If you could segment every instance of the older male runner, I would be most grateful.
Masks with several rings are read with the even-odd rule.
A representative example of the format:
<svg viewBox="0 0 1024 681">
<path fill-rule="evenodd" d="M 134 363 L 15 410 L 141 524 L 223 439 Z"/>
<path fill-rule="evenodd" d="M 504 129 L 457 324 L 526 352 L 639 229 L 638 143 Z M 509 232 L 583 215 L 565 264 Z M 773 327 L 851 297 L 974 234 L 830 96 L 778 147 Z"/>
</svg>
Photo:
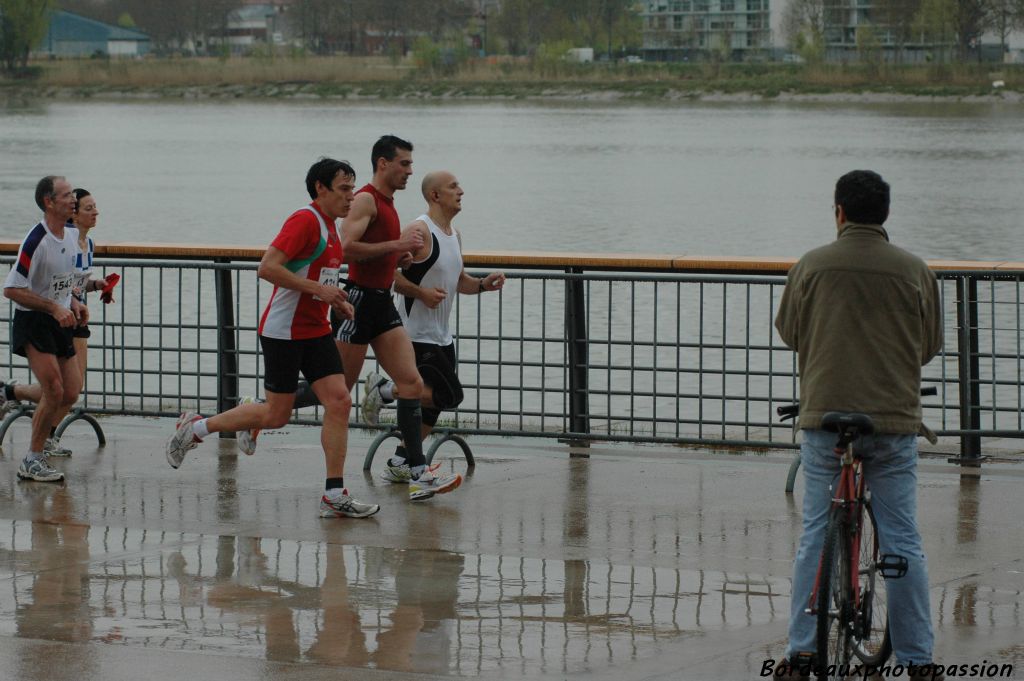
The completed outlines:
<svg viewBox="0 0 1024 681">
<path fill-rule="evenodd" d="M 43 212 L 43 219 L 30 230 L 19 248 L 17 259 L 5 281 L 4 295 L 14 302 L 15 310 L 11 333 L 11 347 L 14 352 L 28 359 L 29 368 L 39 381 L 42 393 L 33 415 L 30 447 L 17 472 L 19 479 L 50 482 L 58 482 L 64 479 L 63 473 L 53 468 L 44 455 L 44 448 L 55 415 L 76 402 L 82 387 L 82 376 L 74 359 L 73 329 L 88 322 L 88 309 L 72 295 L 75 283 L 76 259 L 79 253 L 79 230 L 66 224 L 75 209 L 75 199 L 71 186 L 64 177 L 51 175 L 40 179 L 35 191 L 35 202 Z"/>
<path fill-rule="evenodd" d="M 355 172 L 347 162 L 322 158 L 307 172 L 306 187 L 313 202 L 292 214 L 267 250 L 259 266 L 258 275 L 276 286 L 259 323 L 258 331 L 265 364 L 265 402 L 244 404 L 207 419 L 190 412 L 182 413 L 175 433 L 167 445 L 167 460 L 174 469 L 180 467 L 186 453 L 210 433 L 281 427 L 288 422 L 293 406 L 299 373 L 304 375 L 325 408 L 321 439 L 326 461 L 326 489 L 320 500 L 320 517 L 367 517 L 379 512 L 379 505 L 360 502 L 348 494 L 343 477 L 351 400 L 335 345 L 332 341 L 328 310 L 332 308 L 343 317 L 352 317 L 352 308 L 338 284 L 343 252 L 335 221 L 347 214 L 353 197 Z"/>
<path fill-rule="evenodd" d="M 460 211 L 464 192 L 456 177 L 446 170 L 427 173 L 422 182 L 422 193 L 427 203 L 427 211 L 405 229 L 422 234 L 423 244 L 413 255 L 413 261 L 395 277 L 395 304 L 413 344 L 418 370 L 425 384 L 421 399 L 423 406 L 422 438 L 426 438 L 436 424 L 441 411 L 455 408 L 463 400 L 463 389 L 456 372 L 457 364 L 454 339 L 448 325 L 456 294 L 474 295 L 501 289 L 505 281 L 504 273 L 494 272 L 481 279 L 468 275 L 463 267 L 461 235 L 451 224 Z M 362 413 L 367 422 L 376 424 L 381 405 L 402 397 L 400 386 L 371 371 L 366 378 Z M 382 477 L 391 482 L 407 482 L 392 475 L 393 464 L 383 470 Z M 400 445 L 395 454 L 396 462 L 406 457 L 406 449 Z"/>
</svg>

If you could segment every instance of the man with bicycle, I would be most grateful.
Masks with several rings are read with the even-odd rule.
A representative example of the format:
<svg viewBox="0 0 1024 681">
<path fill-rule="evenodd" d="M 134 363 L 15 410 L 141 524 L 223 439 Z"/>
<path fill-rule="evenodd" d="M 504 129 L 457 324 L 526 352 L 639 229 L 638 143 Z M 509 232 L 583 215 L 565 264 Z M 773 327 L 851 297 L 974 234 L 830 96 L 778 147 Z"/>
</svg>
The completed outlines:
<svg viewBox="0 0 1024 681">
<path fill-rule="evenodd" d="M 840 471 L 840 461 L 833 451 L 837 436 L 820 428 L 826 411 L 864 413 L 872 419 L 876 433 L 859 438 L 855 446 L 869 462 L 865 467 L 882 553 L 903 556 L 908 563 L 905 576 L 887 581 L 890 636 L 897 664 L 921 666 L 932 663 L 933 634 L 930 619 L 927 565 L 916 520 L 916 491 L 917 435 L 922 429 L 920 394 L 921 369 L 942 347 L 942 320 L 937 281 L 923 260 L 889 243 L 888 233 L 882 226 L 889 214 L 890 186 L 876 173 L 859 169 L 842 176 L 836 184 L 834 206 L 838 238 L 832 243 L 806 253 L 789 273 L 775 324 L 784 342 L 799 354 L 801 461 L 804 473 L 803 532 L 795 560 L 787 661 L 795 668 L 806 664 L 815 648 L 816 618 L 805 611 L 814 586 L 832 497 L 830 487 Z"/>
</svg>

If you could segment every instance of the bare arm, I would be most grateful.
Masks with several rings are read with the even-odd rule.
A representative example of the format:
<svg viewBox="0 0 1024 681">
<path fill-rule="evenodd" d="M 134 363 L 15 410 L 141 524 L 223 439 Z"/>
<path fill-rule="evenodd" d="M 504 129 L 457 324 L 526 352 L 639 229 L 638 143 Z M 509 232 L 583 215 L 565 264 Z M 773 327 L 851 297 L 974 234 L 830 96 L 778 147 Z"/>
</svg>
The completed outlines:
<svg viewBox="0 0 1024 681">
<path fill-rule="evenodd" d="M 89 311 L 87 306 L 72 296 L 71 301 L 71 310 L 76 320 L 77 325 L 84 326 L 88 324 L 89 320 Z"/>
<path fill-rule="evenodd" d="M 442 288 L 422 287 L 409 281 L 399 269 L 395 275 L 394 290 L 401 295 L 420 300 L 425 305 L 431 309 L 436 308 L 447 296 L 446 292 Z"/>
<path fill-rule="evenodd" d="M 37 294 L 28 288 L 6 287 L 4 291 L 4 296 L 23 307 L 49 314 L 63 327 L 75 326 L 77 316 L 71 310 Z"/>
<path fill-rule="evenodd" d="M 472 295 L 481 293 L 485 291 L 495 291 L 501 289 L 505 282 L 505 276 L 503 272 L 497 271 L 489 274 L 483 278 L 479 278 L 469 275 L 463 270 L 459 277 L 458 288 L 459 293 Z"/>
<path fill-rule="evenodd" d="M 396 272 L 394 288 L 396 292 L 402 295 L 420 300 L 430 309 L 436 308 L 447 296 L 447 292 L 443 288 L 429 287 L 422 287 L 413 283 L 405 277 L 400 269 Z M 404 232 L 418 231 L 424 240 L 423 244 L 415 253 L 411 254 L 410 265 L 412 260 L 421 261 L 429 257 L 432 244 L 432 240 L 427 240 L 427 225 L 421 221 L 415 221 L 405 228 Z"/>
<path fill-rule="evenodd" d="M 495 291 L 501 289 L 505 282 L 505 277 L 504 273 L 499 271 L 493 272 L 481 279 L 468 275 L 464 268 L 460 274 L 460 276 L 457 287 L 458 293 L 471 295 L 481 293 L 485 291 Z M 462 244 L 461 232 L 455 231 L 461 252 Z"/>
<path fill-rule="evenodd" d="M 307 278 L 299 276 L 287 269 L 284 265 L 289 259 L 288 254 L 270 245 L 265 253 L 258 267 L 258 276 L 276 286 L 289 289 L 316 296 L 340 311 L 347 298 L 347 294 L 341 289 L 335 286 L 326 286 Z"/>
<path fill-rule="evenodd" d="M 362 193 L 355 196 L 348 215 L 344 218 L 341 226 L 343 251 L 348 262 L 368 260 L 393 253 L 416 252 L 422 245 L 422 238 L 419 233 L 406 230 L 398 240 L 373 243 L 366 243 L 361 240 L 373 219 L 377 218 L 376 203 L 370 193 Z"/>
</svg>

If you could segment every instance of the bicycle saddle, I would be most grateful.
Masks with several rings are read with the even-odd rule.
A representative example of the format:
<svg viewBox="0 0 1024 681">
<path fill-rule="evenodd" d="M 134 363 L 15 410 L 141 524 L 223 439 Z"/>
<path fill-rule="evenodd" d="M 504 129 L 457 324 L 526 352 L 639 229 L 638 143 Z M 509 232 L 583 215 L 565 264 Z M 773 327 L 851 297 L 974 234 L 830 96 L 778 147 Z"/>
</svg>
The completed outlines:
<svg viewBox="0 0 1024 681">
<path fill-rule="evenodd" d="M 874 433 L 874 426 L 871 418 L 867 415 L 859 413 L 828 412 L 823 416 L 821 426 L 822 430 L 848 435 L 854 438 L 861 435 L 869 435 Z"/>
</svg>

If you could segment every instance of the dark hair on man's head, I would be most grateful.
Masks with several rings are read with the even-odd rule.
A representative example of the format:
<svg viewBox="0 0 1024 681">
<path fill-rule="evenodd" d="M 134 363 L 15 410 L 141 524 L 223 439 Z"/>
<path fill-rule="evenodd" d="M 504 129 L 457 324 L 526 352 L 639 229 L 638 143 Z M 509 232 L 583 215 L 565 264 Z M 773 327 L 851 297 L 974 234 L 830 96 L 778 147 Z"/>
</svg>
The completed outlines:
<svg viewBox="0 0 1024 681">
<path fill-rule="evenodd" d="M 398 149 L 402 149 L 410 152 L 414 151 L 412 143 L 398 137 L 391 135 L 385 135 L 377 140 L 372 149 L 371 156 L 371 160 L 373 172 L 376 172 L 378 159 L 383 158 L 388 161 L 392 160 L 396 157 Z"/>
<path fill-rule="evenodd" d="M 75 188 L 72 193 L 75 197 L 76 203 L 75 212 L 77 212 L 79 203 L 82 199 L 86 197 L 91 196 L 91 192 L 85 189 L 81 188 Z"/>
<path fill-rule="evenodd" d="M 339 173 L 355 179 L 356 173 L 350 164 L 346 161 L 340 161 L 330 158 L 322 157 L 310 167 L 305 180 L 307 191 L 311 199 L 317 199 L 316 183 L 318 182 L 328 189 L 332 187 L 333 182 Z"/>
<path fill-rule="evenodd" d="M 890 204 L 890 187 L 879 174 L 868 170 L 854 170 L 842 176 L 836 183 L 834 200 L 835 206 L 842 206 L 848 221 L 853 223 L 882 225 L 888 217 Z"/>
<path fill-rule="evenodd" d="M 56 181 L 64 179 L 63 176 L 49 175 L 42 178 L 37 184 L 35 192 L 35 201 L 40 210 L 45 211 L 45 198 L 55 199 L 54 187 Z"/>
</svg>

